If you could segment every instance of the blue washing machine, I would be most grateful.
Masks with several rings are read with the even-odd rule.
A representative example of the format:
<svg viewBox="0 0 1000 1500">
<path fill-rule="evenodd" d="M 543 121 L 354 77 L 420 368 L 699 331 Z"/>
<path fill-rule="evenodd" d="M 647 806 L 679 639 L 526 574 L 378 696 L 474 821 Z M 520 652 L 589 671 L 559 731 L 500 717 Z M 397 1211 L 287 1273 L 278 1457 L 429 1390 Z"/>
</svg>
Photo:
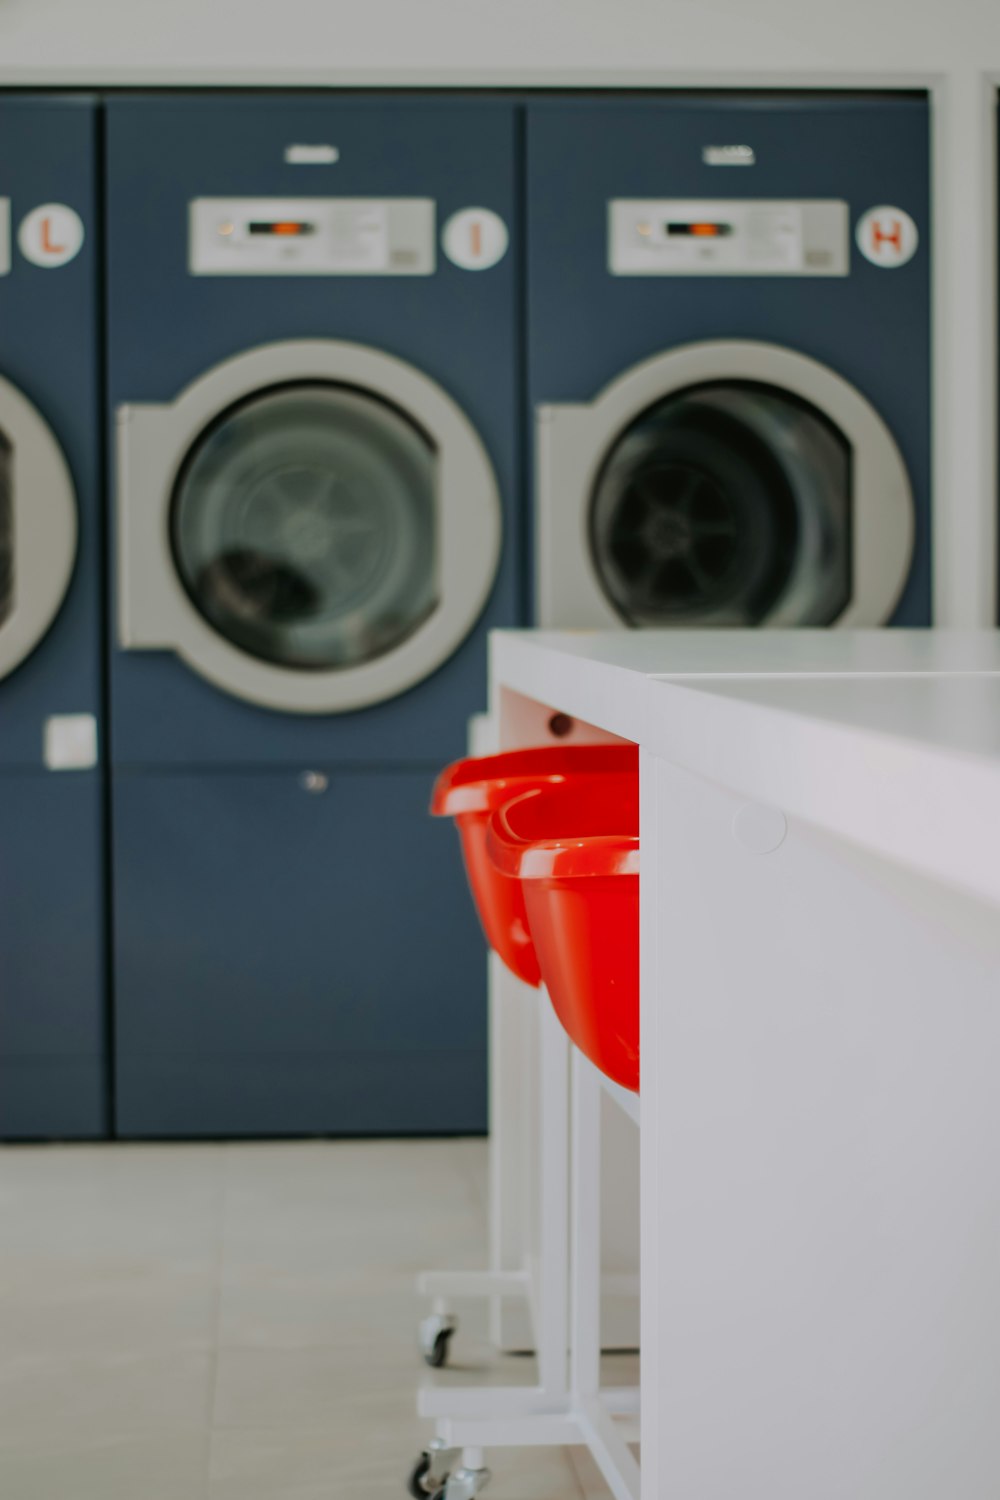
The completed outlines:
<svg viewBox="0 0 1000 1500">
<path fill-rule="evenodd" d="M 487 630 L 520 622 L 523 587 L 518 513 L 519 223 L 516 107 L 501 99 L 251 93 L 114 97 L 107 105 L 109 397 L 115 425 L 112 640 L 110 657 L 118 1131 L 129 1136 L 476 1131 L 485 1125 L 484 954 L 449 832 L 425 814 L 434 771 L 464 750 L 467 718 L 484 706 Z"/>
<path fill-rule="evenodd" d="M 680 94 L 655 98 L 577 97 L 533 102 L 527 117 L 528 357 L 537 469 L 536 619 L 548 627 L 821 626 L 928 625 L 931 620 L 929 115 L 925 95 Z"/>
<path fill-rule="evenodd" d="M 0 99 L 0 445 L 0 1138 L 96 1137 L 106 1132 L 103 777 L 98 762 L 97 728 L 102 706 L 99 311 L 99 229 L 96 210 L 98 151 L 96 102 L 88 98 L 21 95 Z"/>
</svg>

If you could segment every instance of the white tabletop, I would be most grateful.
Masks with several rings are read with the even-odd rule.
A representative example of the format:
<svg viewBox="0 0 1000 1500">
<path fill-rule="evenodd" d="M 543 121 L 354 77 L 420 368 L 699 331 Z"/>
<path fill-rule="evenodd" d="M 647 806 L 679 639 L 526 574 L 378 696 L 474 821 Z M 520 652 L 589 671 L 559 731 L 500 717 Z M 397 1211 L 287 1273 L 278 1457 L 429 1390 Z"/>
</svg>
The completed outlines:
<svg viewBox="0 0 1000 1500">
<path fill-rule="evenodd" d="M 497 632 L 492 639 L 493 692 L 503 685 L 611 733 L 634 740 L 653 754 L 896 861 L 1000 903 L 1000 632 L 627 632 L 613 633 Z"/>
<path fill-rule="evenodd" d="M 1000 671 L 1000 631 L 890 630 L 841 631 L 826 629 L 775 630 L 511 631 L 494 632 L 498 648 L 506 659 L 516 659 L 525 649 L 537 658 L 547 656 L 584 661 L 649 676 L 815 673 L 859 673 L 967 671 Z"/>
</svg>

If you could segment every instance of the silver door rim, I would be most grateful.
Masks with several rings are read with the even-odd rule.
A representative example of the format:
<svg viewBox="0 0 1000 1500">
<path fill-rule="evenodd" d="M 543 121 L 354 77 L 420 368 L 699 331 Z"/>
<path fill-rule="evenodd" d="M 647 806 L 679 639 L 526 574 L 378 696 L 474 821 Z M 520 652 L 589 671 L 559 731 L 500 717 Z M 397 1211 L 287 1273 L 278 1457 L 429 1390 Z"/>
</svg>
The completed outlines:
<svg viewBox="0 0 1000 1500">
<path fill-rule="evenodd" d="M 891 614 L 909 575 L 915 535 L 913 495 L 905 463 L 891 432 L 872 404 L 856 387 L 825 364 L 785 347 L 756 341 L 732 340 L 685 344 L 637 364 L 606 386 L 591 403 L 548 405 L 538 408 L 539 549 L 538 610 L 540 623 L 551 628 L 579 626 L 623 628 L 591 565 L 588 530 L 590 495 L 608 449 L 622 431 L 653 403 L 685 388 L 712 381 L 741 380 L 771 385 L 803 399 L 838 426 L 851 445 L 853 454 L 852 597 L 834 624 L 838 629 L 882 625 Z"/>
<path fill-rule="evenodd" d="M 502 536 L 500 495 L 496 475 L 481 439 L 462 409 L 434 380 L 406 362 L 367 346 L 318 338 L 262 345 L 225 360 L 194 381 L 170 404 L 121 406 L 118 415 L 119 638 L 126 649 L 173 649 L 195 671 L 232 696 L 278 711 L 312 714 L 348 711 L 396 697 L 442 665 L 469 634 L 487 601 L 499 565 Z M 221 637 L 198 612 L 177 574 L 170 538 L 170 508 L 175 480 L 187 453 L 207 425 L 229 407 L 263 389 L 305 381 L 334 382 L 396 405 L 430 436 L 437 447 L 440 479 L 438 497 L 439 604 L 420 627 L 396 648 L 364 665 L 326 670 L 285 668 L 251 657 Z"/>
<path fill-rule="evenodd" d="M 9 381 L 0 376 L 0 428 L 10 438 L 14 519 L 13 546 L 14 601 L 11 613 L 0 626 L 0 678 L 6 677 L 31 654 L 46 634 L 59 611 L 72 577 L 77 550 L 78 522 L 76 494 L 70 470 L 55 434 L 33 404 Z"/>
</svg>

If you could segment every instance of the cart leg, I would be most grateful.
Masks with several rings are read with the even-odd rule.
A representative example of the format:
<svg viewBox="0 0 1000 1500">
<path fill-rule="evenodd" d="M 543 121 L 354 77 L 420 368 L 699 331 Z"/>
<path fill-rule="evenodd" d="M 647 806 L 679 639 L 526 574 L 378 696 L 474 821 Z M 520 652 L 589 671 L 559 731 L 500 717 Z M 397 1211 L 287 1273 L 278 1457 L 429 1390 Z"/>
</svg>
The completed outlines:
<svg viewBox="0 0 1000 1500">
<path fill-rule="evenodd" d="M 542 1009 L 540 1126 L 539 1215 L 540 1241 L 535 1314 L 539 1386 L 554 1399 L 565 1399 L 568 1393 L 569 1298 L 568 1287 L 569 1225 L 569 1078 L 570 1044 L 550 1004 L 546 1003 Z"/>
<path fill-rule="evenodd" d="M 571 1311 L 571 1383 L 575 1397 L 580 1402 L 596 1396 L 600 1388 L 601 1313 L 601 1131 L 602 1087 L 594 1067 L 582 1053 L 574 1048 L 572 1065 L 571 1222 L 570 1281 Z"/>
</svg>

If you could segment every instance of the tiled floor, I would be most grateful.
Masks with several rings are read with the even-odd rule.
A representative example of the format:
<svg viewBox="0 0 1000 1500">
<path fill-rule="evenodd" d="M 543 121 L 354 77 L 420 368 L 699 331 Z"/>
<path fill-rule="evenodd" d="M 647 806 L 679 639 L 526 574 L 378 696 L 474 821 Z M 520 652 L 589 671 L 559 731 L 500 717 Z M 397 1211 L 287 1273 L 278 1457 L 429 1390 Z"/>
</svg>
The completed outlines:
<svg viewBox="0 0 1000 1500">
<path fill-rule="evenodd" d="M 405 1477 L 429 1432 L 414 1416 L 414 1390 L 423 1373 L 414 1349 L 414 1274 L 423 1267 L 484 1265 L 486 1154 L 482 1141 L 12 1148 L 0 1150 L 0 1497 L 9 1500 L 336 1500 L 405 1497 Z M 495 1500 L 606 1500 L 607 1490 L 584 1454 L 534 1451 L 492 1453 Z M 461 1383 L 472 1366 L 506 1382 L 533 1378 L 530 1361 L 497 1359 L 484 1345 L 484 1318 L 470 1309 L 455 1348 L 456 1368 L 434 1378 Z"/>
</svg>

